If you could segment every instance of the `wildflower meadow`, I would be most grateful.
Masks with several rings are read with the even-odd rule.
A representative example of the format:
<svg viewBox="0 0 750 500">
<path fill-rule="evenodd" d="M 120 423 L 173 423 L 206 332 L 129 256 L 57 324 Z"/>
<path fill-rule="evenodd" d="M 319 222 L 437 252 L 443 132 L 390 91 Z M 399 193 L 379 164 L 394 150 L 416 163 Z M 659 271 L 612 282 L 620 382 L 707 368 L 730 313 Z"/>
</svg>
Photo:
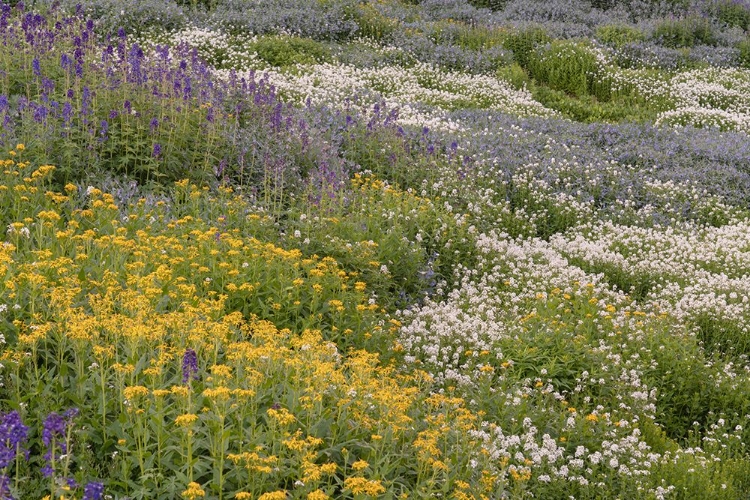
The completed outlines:
<svg viewBox="0 0 750 500">
<path fill-rule="evenodd" d="M 750 1 L 728 0 L 0 0 L 0 500 L 545 499 L 750 500 Z"/>
</svg>

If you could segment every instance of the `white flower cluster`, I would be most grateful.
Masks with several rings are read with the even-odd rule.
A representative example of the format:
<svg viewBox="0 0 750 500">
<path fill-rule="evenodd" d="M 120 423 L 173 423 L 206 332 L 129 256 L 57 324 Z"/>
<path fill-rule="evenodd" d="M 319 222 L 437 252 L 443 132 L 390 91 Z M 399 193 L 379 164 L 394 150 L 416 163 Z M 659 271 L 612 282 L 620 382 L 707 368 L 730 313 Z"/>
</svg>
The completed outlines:
<svg viewBox="0 0 750 500">
<path fill-rule="evenodd" d="M 710 68 L 679 73 L 671 79 L 668 85 L 671 96 L 675 103 L 675 109 L 661 113 L 657 119 L 657 123 L 677 125 L 690 125 L 700 127 L 713 127 L 725 130 L 732 130 L 750 133 L 750 71 L 743 69 L 732 69 Z"/>
<path fill-rule="evenodd" d="M 622 277 L 634 287 L 646 292 L 642 300 L 645 307 L 665 312 L 691 325 L 707 325 L 707 320 L 716 328 L 729 329 L 736 332 L 738 340 L 750 334 L 750 222 L 744 220 L 718 227 L 663 227 L 643 228 L 603 223 L 592 230 L 553 237 L 550 244 L 562 254 L 580 262 L 586 262 L 592 270 Z"/>
<path fill-rule="evenodd" d="M 295 72 L 268 71 L 269 81 L 279 89 L 281 94 L 298 102 L 310 101 L 316 104 L 338 105 L 352 100 L 355 95 L 363 105 L 371 105 L 383 99 L 393 108 L 399 108 L 399 122 L 406 124 L 455 131 L 460 129 L 460 125 L 445 118 L 444 110 L 448 110 L 466 107 L 476 107 L 501 111 L 522 116 L 551 116 L 555 113 L 534 100 L 528 91 L 515 89 L 505 82 L 489 76 L 465 74 L 445 71 L 426 64 L 419 64 L 413 68 L 405 68 L 398 66 L 386 66 L 378 68 L 358 68 L 352 65 L 336 64 L 320 64 L 309 66 L 298 66 Z M 438 108 L 433 111 L 419 108 L 419 103 Z"/>
</svg>

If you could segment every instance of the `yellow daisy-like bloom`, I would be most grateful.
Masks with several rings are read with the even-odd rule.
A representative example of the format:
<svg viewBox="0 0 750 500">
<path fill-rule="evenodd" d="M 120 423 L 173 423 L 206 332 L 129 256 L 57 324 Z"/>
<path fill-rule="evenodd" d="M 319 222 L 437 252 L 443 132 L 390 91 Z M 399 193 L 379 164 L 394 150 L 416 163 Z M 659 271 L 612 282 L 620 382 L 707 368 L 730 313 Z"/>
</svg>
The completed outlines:
<svg viewBox="0 0 750 500">
<path fill-rule="evenodd" d="M 307 495 L 307 500 L 328 500 L 330 497 L 321 490 L 319 489 L 312 492 Z"/>
<path fill-rule="evenodd" d="M 258 500 L 286 500 L 287 494 L 285 490 L 279 490 L 274 492 L 265 493 L 258 498 Z"/>
<path fill-rule="evenodd" d="M 386 490 L 378 480 L 370 480 L 360 477 L 349 477 L 344 482 L 344 487 L 350 490 L 354 495 L 361 494 L 365 494 L 371 496 L 376 496 L 385 493 Z"/>
<path fill-rule="evenodd" d="M 329 462 L 320 466 L 319 469 L 323 474 L 327 475 L 331 475 L 335 474 L 338 468 L 337 464 L 333 462 Z"/>
<path fill-rule="evenodd" d="M 294 415 L 284 408 L 277 409 L 269 408 L 266 413 L 279 424 L 283 426 L 288 425 L 294 423 L 296 419 Z"/>
<path fill-rule="evenodd" d="M 181 496 L 189 500 L 193 500 L 197 498 L 205 497 L 205 492 L 198 483 L 192 482 L 188 484 L 187 489 L 181 493 Z"/>
<path fill-rule="evenodd" d="M 358 460 L 352 464 L 352 468 L 356 471 L 359 471 L 364 469 L 368 467 L 369 465 L 368 461 L 362 460 Z"/>
<path fill-rule="evenodd" d="M 185 414 L 178 416 L 175 420 L 175 424 L 182 427 L 189 427 L 198 419 L 197 415 L 193 414 Z"/>
<path fill-rule="evenodd" d="M 146 387 L 142 386 L 132 386 L 124 388 L 123 393 L 126 399 L 131 400 L 140 397 L 144 397 L 148 395 L 150 391 Z"/>
<path fill-rule="evenodd" d="M 252 494 L 247 492 L 239 492 L 233 497 L 237 500 L 251 500 L 252 498 Z"/>
</svg>

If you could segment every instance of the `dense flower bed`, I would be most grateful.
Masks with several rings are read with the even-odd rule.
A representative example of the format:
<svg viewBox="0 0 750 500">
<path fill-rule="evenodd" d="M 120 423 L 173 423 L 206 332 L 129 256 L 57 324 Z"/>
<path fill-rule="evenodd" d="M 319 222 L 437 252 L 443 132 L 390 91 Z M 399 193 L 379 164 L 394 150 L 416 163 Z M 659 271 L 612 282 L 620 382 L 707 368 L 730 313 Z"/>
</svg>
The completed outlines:
<svg viewBox="0 0 750 500">
<path fill-rule="evenodd" d="M 66 1 L 0 6 L 0 359 L 0 498 L 324 499 L 329 498 L 745 498 L 750 488 L 750 288 L 748 99 L 750 4 L 736 1 L 467 2 L 223 0 L 117 2 L 90 0 L 78 6 Z"/>
</svg>

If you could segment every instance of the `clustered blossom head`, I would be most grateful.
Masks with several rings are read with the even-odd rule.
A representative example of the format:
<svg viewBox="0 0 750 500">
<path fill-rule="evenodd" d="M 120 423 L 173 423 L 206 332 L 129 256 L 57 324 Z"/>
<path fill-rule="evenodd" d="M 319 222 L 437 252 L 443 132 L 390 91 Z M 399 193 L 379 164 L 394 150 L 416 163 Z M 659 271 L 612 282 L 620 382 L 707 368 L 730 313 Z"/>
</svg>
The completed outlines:
<svg viewBox="0 0 750 500">
<path fill-rule="evenodd" d="M 199 371 L 196 351 L 191 348 L 187 348 L 183 356 L 182 365 L 182 384 L 188 383 L 192 380 L 199 380 L 198 369 Z"/>
<path fill-rule="evenodd" d="M 61 415 L 56 412 L 52 412 L 46 417 L 43 425 L 42 440 L 44 445 L 48 447 L 48 451 L 45 455 L 45 459 L 48 463 L 42 469 L 42 473 L 47 477 L 54 475 L 55 471 L 52 466 L 53 458 L 57 459 L 57 456 L 68 453 L 66 437 L 73 420 L 77 416 L 80 411 L 76 408 L 70 408 Z M 58 455 L 57 448 L 59 445 L 60 453 Z"/>
<path fill-rule="evenodd" d="M 104 484 L 100 482 L 95 482 L 90 482 L 84 487 L 83 500 L 102 500 L 104 492 Z"/>
<path fill-rule="evenodd" d="M 19 413 L 16 411 L 11 411 L 0 416 L 0 470 L 8 467 L 16 458 L 17 453 L 21 451 L 21 447 L 27 440 L 29 428 L 22 423 Z"/>
</svg>

